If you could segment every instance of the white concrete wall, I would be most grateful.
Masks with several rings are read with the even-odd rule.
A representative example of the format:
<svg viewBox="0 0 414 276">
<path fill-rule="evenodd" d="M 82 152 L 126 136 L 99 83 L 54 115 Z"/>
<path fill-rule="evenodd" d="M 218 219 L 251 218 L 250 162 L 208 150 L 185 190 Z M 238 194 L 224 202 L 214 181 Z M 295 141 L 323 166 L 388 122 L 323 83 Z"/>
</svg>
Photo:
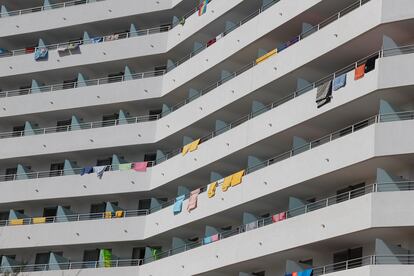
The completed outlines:
<svg viewBox="0 0 414 276">
<path fill-rule="evenodd" d="M 375 150 L 377 144 L 382 143 L 386 147 L 394 148 L 387 154 L 394 156 L 401 148 L 405 150 L 404 154 L 414 153 L 414 145 L 403 137 L 413 137 L 414 121 L 406 121 L 402 123 L 386 123 L 378 125 L 373 125 L 350 135 L 338 139 L 334 141 L 257 171 L 244 177 L 243 184 L 224 193 L 218 190 L 214 198 L 208 199 L 206 193 L 199 196 L 197 209 L 189 213 L 185 211 L 178 215 L 173 216 L 172 207 L 167 208 L 145 217 L 131 218 L 117 220 L 91 221 L 10 227 L 1 228 L 0 248 L 17 248 L 24 247 L 74 244 L 92 242 L 141 240 L 151 237 L 172 229 L 219 213 L 244 203 L 259 199 L 264 196 L 301 183 L 306 181 L 376 157 Z M 76 185 L 60 187 L 61 193 L 67 197 L 74 196 L 81 196 L 85 188 Z M 108 191 L 106 185 L 102 183 L 97 185 L 89 184 L 87 189 L 93 189 L 98 194 L 112 193 L 115 191 Z M 23 187 L 15 185 L 14 190 L 4 189 L 2 195 L 13 195 L 13 191 Z M 122 189 L 124 185 L 136 188 L 136 184 L 113 181 Z M 102 233 L 95 237 L 92 229 L 102 229 Z M 409 226 L 411 222 L 402 216 L 399 221 L 400 225 L 407 221 Z M 45 229 L 53 229 L 53 234 L 44 236 Z M 42 190 L 38 193 L 26 191 L 35 195 L 49 192 Z M 401 209 L 398 214 L 408 213 L 411 208 L 407 208 L 405 212 Z M 411 193 L 402 193 L 401 198 L 409 197 Z M 397 205 L 388 211 L 396 212 Z M 81 237 L 73 236 L 77 232 L 82 233 Z M 391 133 L 400 133 L 395 139 Z M 31 240 L 26 240 L 27 235 L 31 235 Z M 302 173 L 291 174 L 294 170 Z M 384 223 L 379 217 L 378 224 Z M 124 228 L 129 233 L 123 233 Z M 329 225 L 333 222 L 322 223 Z M 388 200 L 387 193 L 384 200 Z M 395 196 L 392 192 L 389 197 Z M 188 205 L 186 200 L 184 206 Z"/>
<path fill-rule="evenodd" d="M 106 172 L 101 181 L 97 179 L 95 175 L 81 176 L 69 176 L 5 182 L 0 183 L 3 190 L 9 192 L 0 194 L 0 202 L 4 203 L 29 200 L 85 196 L 97 194 L 110 194 L 152 190 L 191 172 L 258 142 L 326 112 L 331 111 L 340 106 L 385 88 L 402 86 L 414 83 L 414 76 L 410 69 L 414 55 L 404 55 L 385 58 L 380 60 L 376 70 L 369 73 L 362 80 L 353 81 L 353 72 L 349 73 L 346 87 L 334 93 L 332 102 L 319 110 L 314 103 L 316 93 L 315 89 L 261 115 L 200 145 L 198 150 L 184 157 L 180 155 L 149 169 L 147 173 L 138 173 L 131 171 Z M 111 144 L 106 138 L 114 127 L 102 128 L 105 134 L 97 135 L 101 131 L 93 130 L 88 130 L 70 133 L 64 133 L 9 139 L 11 142 L 34 138 L 30 144 L 33 149 L 24 147 L 27 152 L 21 151 L 16 154 L 38 154 L 53 146 L 56 150 L 65 145 L 63 138 L 59 139 L 59 144 L 50 139 L 47 148 L 43 147 L 44 141 L 38 138 L 49 136 L 72 137 L 70 141 L 85 142 L 84 147 L 92 147 L 95 143 L 100 146 L 107 146 Z M 154 137 L 151 126 L 152 122 L 142 124 L 115 127 L 120 130 L 125 129 L 126 133 L 119 139 L 125 139 L 130 141 Z M 22 147 L 22 143 L 10 143 L 1 148 L 14 148 L 8 154 L 14 154 Z M 177 110 L 175 121 L 183 120 L 191 110 Z M 402 69 L 401 78 L 397 76 L 388 76 L 387 74 L 396 68 Z M 72 143 L 67 142 L 65 151 L 70 151 Z M 296 112 L 296 106 L 302 106 L 302 112 Z M 209 98 L 211 103 L 217 102 L 214 97 Z M 144 125 L 148 126 L 146 130 L 141 129 Z M 80 135 L 89 132 L 88 136 Z M 94 139 L 94 143 L 90 142 L 90 138 Z M 8 156 L 6 151 L 2 156 Z M 32 194 L 36 189 L 40 191 Z M 136 136 L 141 132 L 141 137 Z M 35 145 L 34 139 L 38 139 Z M 83 188 L 84 184 L 87 188 Z"/>
<path fill-rule="evenodd" d="M 38 12 L 17 16 L 4 17 L 0 18 L 0 23 L 2 27 L 0 30 L 0 37 L 18 35 L 28 33 L 48 30 L 52 27 L 56 29 L 66 27 L 99 21 L 147 13 L 171 9 L 183 0 L 158 0 L 142 1 L 138 6 L 135 0 L 122 0 L 123 4 L 119 6 L 119 0 L 107 0 L 105 1 L 81 5 Z M 53 21 L 53 27 L 49 24 Z"/>
</svg>

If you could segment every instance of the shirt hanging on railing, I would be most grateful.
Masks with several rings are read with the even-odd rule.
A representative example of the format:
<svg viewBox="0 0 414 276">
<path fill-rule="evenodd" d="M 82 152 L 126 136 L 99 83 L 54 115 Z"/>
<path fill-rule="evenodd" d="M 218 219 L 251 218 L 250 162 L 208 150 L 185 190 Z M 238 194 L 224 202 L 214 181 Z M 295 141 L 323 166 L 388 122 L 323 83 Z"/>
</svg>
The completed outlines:
<svg viewBox="0 0 414 276">
<path fill-rule="evenodd" d="M 217 36 L 216 37 L 216 41 L 217 41 L 224 37 L 224 34 L 222 33 Z"/>
<path fill-rule="evenodd" d="M 211 198 L 215 196 L 215 194 L 217 186 L 217 182 L 214 182 L 208 185 L 208 198 Z"/>
<path fill-rule="evenodd" d="M 138 172 L 144 172 L 146 171 L 148 166 L 148 162 L 135 162 L 133 165 L 133 169 Z"/>
<path fill-rule="evenodd" d="M 318 109 L 319 108 L 330 102 L 332 93 L 332 81 L 329 81 L 321 85 L 317 88 L 316 101 Z"/>
<path fill-rule="evenodd" d="M 272 216 L 272 220 L 274 223 L 285 220 L 286 218 L 286 212 L 283 212 Z"/>
<path fill-rule="evenodd" d="M 200 16 L 206 13 L 207 9 L 208 0 L 203 0 L 201 4 L 199 6 L 198 11 L 198 15 Z"/>
<path fill-rule="evenodd" d="M 211 242 L 215 242 L 219 240 L 219 234 L 214 234 L 216 235 L 211 236 Z"/>
<path fill-rule="evenodd" d="M 374 56 L 369 58 L 370 59 L 367 59 L 364 70 L 364 73 L 368 73 L 375 69 L 375 65 L 376 61 L 379 57 L 378 53 L 377 55 Z"/>
<path fill-rule="evenodd" d="M 334 78 L 332 86 L 333 86 L 333 89 L 331 90 L 335 91 L 339 90 L 341 88 L 346 86 L 347 76 L 346 72 L 345 74 L 343 74 Z"/>
<path fill-rule="evenodd" d="M 299 272 L 286 273 L 285 276 L 311 276 L 313 272 L 313 269 L 309 269 Z"/>
<path fill-rule="evenodd" d="M 187 211 L 189 212 L 193 210 L 198 207 L 197 206 L 198 196 L 201 190 L 200 189 L 196 189 L 190 193 L 190 195 L 187 207 Z"/>
<path fill-rule="evenodd" d="M 182 154 L 183 156 L 185 155 L 189 152 L 190 152 L 194 151 L 198 149 L 198 146 L 200 142 L 200 139 L 198 139 L 184 146 L 182 150 Z"/>
<path fill-rule="evenodd" d="M 34 58 L 36 61 L 46 59 L 48 56 L 48 49 L 45 47 L 38 47 L 37 49 L 36 47 Z"/>
<path fill-rule="evenodd" d="M 185 199 L 185 195 L 182 195 L 177 197 L 173 206 L 173 211 L 174 215 L 175 215 L 181 212 L 182 211 L 182 207 L 184 199 Z"/>
<path fill-rule="evenodd" d="M 365 73 L 365 64 L 363 64 L 359 66 L 355 69 L 355 73 L 354 80 L 358 80 L 364 77 Z"/>
<path fill-rule="evenodd" d="M 95 38 L 90 38 L 90 43 L 95 44 L 95 43 L 99 43 L 103 42 L 103 37 L 93 37 Z"/>
<path fill-rule="evenodd" d="M 208 237 L 204 237 L 203 241 L 203 245 L 204 243 L 205 245 L 211 243 L 212 241 L 212 237 L 210 236 Z"/>
<path fill-rule="evenodd" d="M 130 170 L 132 165 L 132 163 L 125 163 L 123 164 L 119 164 L 118 166 L 120 171 Z"/>
<path fill-rule="evenodd" d="M 115 212 L 115 218 L 122 218 L 124 214 L 124 211 L 120 210 L 119 210 Z"/>
<path fill-rule="evenodd" d="M 32 219 L 33 224 L 41 224 L 46 223 L 46 218 L 44 217 L 37 217 Z"/>
<path fill-rule="evenodd" d="M 81 169 L 80 175 L 82 176 L 86 174 L 91 174 L 93 171 L 93 167 L 89 166 L 87 167 L 85 167 Z"/>
<path fill-rule="evenodd" d="M 13 219 L 9 221 L 9 225 L 15 226 L 16 225 L 23 225 L 24 223 L 24 219 Z"/>
<path fill-rule="evenodd" d="M 241 170 L 243 171 L 240 171 L 232 175 L 231 183 L 231 187 L 233 187 L 239 185 L 241 182 L 242 184 L 242 179 L 244 175 L 245 171 L 246 170 Z"/>
<path fill-rule="evenodd" d="M 231 175 L 226 177 L 225 177 L 223 182 L 221 186 L 223 192 L 226 192 L 229 188 L 231 186 L 231 182 L 232 182 L 233 175 Z"/>
<path fill-rule="evenodd" d="M 97 177 L 100 179 L 102 178 L 105 171 L 107 167 L 106 165 L 104 166 L 97 166 L 93 167 L 93 172 L 96 173 Z"/>
</svg>

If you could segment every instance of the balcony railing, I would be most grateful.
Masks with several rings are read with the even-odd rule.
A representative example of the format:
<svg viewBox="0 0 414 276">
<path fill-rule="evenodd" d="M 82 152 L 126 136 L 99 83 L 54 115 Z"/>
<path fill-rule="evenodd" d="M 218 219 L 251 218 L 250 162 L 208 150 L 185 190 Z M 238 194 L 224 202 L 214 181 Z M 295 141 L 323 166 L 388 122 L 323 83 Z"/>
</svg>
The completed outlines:
<svg viewBox="0 0 414 276">
<path fill-rule="evenodd" d="M 221 129 L 214 131 L 200 139 L 201 144 L 210 140 L 217 136 L 246 122 L 289 101 L 314 89 L 327 81 L 332 80 L 337 76 L 347 73 L 353 70 L 364 61 L 373 56 L 379 56 L 379 58 L 388 57 L 403 54 L 409 54 L 414 53 L 414 45 L 410 45 L 396 48 L 378 51 L 331 74 L 319 80 L 276 101 L 269 104 L 262 109 L 244 116 Z M 42 134 L 62 132 L 113 126 L 128 124 L 132 124 L 149 121 L 155 121 L 167 115 L 159 114 L 160 115 L 142 116 L 134 117 L 123 119 L 87 123 L 83 123 L 73 126 L 65 126 L 37 129 L 30 132 L 32 134 Z M 66 171 L 62 170 L 31 172 L 24 174 L 18 174 L 0 175 L 0 182 L 7 181 L 53 177 L 80 174 L 82 168 L 74 168 L 76 169 Z M 167 154 L 163 157 L 156 160 L 148 162 L 148 167 L 153 167 L 176 156 L 181 153 L 182 148 L 177 148 Z M 0 134 L 0 139 L 5 138 L 24 136 L 25 131 L 14 131 Z M 389 114 L 381 120 L 392 120 L 401 115 L 395 114 Z M 108 170 L 113 171 L 118 171 L 118 166 L 108 166 Z M 404 116 L 412 116 L 408 114 Z"/>
<path fill-rule="evenodd" d="M 70 7 L 83 4 L 87 4 L 97 2 L 104 1 L 106 0 L 71 0 L 73 1 L 69 1 L 53 4 L 42 6 L 35 7 L 24 9 L 17 10 L 13 11 L 9 11 L 4 13 L 0 13 L 0 18 L 4 18 L 10 16 L 17 16 L 31 13 L 44 11 L 54 9 Z"/>
<path fill-rule="evenodd" d="M 173 25 L 170 23 L 166 23 L 164 24 L 160 24 L 159 26 L 136 31 L 134 32 L 124 32 L 113 34 L 98 36 L 102 39 L 98 42 L 94 39 L 96 38 L 78 40 L 60 43 L 45 45 L 40 48 L 46 48 L 49 50 L 57 50 L 61 47 L 67 47 L 72 45 L 94 44 L 98 43 L 123 39 L 139 36 L 149 35 L 163 32 L 167 32 L 179 24 Z M 57 85 L 45 86 L 38 89 L 28 89 L 24 91 L 20 94 L 13 93 L 20 90 L 11 91 L 7 91 L 11 94 L 6 93 L 3 97 L 23 95 L 28 94 L 35 92 L 48 92 L 65 89 L 74 88 L 78 87 L 74 83 L 69 84 L 60 84 L 65 88 L 61 88 Z M 7 51 L 0 53 L 0 57 L 6 57 L 22 55 L 29 54 L 33 54 L 31 50 L 29 53 L 26 49 L 17 49 L 15 50 Z M 196 6 L 180 18 L 186 19 L 192 15 L 198 10 Z M 78 1 L 67 2 L 65 3 L 79 2 L 83 2 L 79 4 L 93 2 L 89 0 L 82 0 L 84 1 Z M 105 81 L 100 83 L 92 83 L 88 85 L 94 85 L 105 84 Z M 33 51 L 37 49 L 39 47 L 34 47 Z M 96 0 L 99 1 L 106 1 L 104 0 Z M 59 5 L 58 3 L 53 5 Z M 50 89 L 46 88 L 50 86 Z M 34 9 L 39 9 L 39 7 Z M 208 1 L 212 2 L 213 0 Z M 161 72 L 157 72 L 158 74 Z"/>
<path fill-rule="evenodd" d="M 165 70 L 152 71 L 143 73 L 137 73 L 127 77 L 123 76 L 119 76 L 112 78 L 103 78 L 91 80 L 86 80 L 86 86 L 100 85 L 115 82 L 120 82 L 151 77 L 162 76 L 187 60 L 193 57 L 208 47 L 209 45 L 205 44 L 188 55 L 176 62 Z M 34 89 L 31 88 L 7 91 L 0 92 L 0 98 L 3 97 L 18 96 L 41 92 L 49 92 L 80 87 L 84 87 L 85 85 L 79 86 L 77 82 L 76 82 L 62 84 L 62 83 L 38 87 Z M 294 39 L 295 41 L 299 41 L 324 27 L 330 23 L 340 18 L 371 0 L 361 0 L 356 2 L 343 10 L 335 14 L 329 18 L 316 25 L 311 29 L 298 35 Z M 250 63 L 238 70 L 228 77 L 209 86 L 201 91 L 200 95 L 196 95 L 187 99 L 183 102 L 172 107 L 172 111 L 175 110 L 188 103 L 192 100 L 209 92 L 227 81 L 244 72 L 256 65 L 255 61 Z M 232 28 L 222 33 L 224 37 L 256 16 L 260 14 L 281 0 L 274 0 L 261 8 L 242 20 Z M 281 49 L 280 52 L 285 49 Z"/>
<path fill-rule="evenodd" d="M 245 224 L 238 226 L 231 230 L 223 232 L 218 234 L 218 241 L 261 228 L 276 223 L 280 223 L 291 218 L 307 214 L 318 210 L 363 196 L 368 194 L 380 192 L 407 191 L 414 191 L 414 181 L 405 181 L 401 182 L 377 183 L 323 199 L 303 206 L 298 208 L 290 209 L 284 212 L 279 212 L 275 215 L 282 213 L 286 213 L 286 218 L 278 222 L 273 222 L 272 217 L 264 218 L 256 221 L 254 228 L 248 229 Z M 206 245 L 203 238 L 200 241 L 187 244 L 183 246 L 161 252 L 152 257 L 141 259 L 125 260 L 121 259 L 103 263 L 99 261 L 91 262 L 71 262 L 55 264 L 52 267 L 47 264 L 37 265 L 27 265 L 7 267 L 1 267 L 0 271 L 26 272 L 37 271 L 56 270 L 57 265 L 62 270 L 89 268 L 136 266 L 142 265 Z M 399 255 L 395 256 L 383 256 L 379 258 L 373 258 L 373 262 L 368 262 L 363 258 L 356 259 L 316 268 L 314 270 L 314 275 L 321 275 L 338 271 L 359 267 L 363 265 L 380 264 L 414 264 L 414 258 L 408 258 L 404 255 Z"/>
<path fill-rule="evenodd" d="M 189 103 L 193 100 L 208 93 L 229 80 L 241 74 L 257 64 L 253 62 L 232 73 L 232 75 L 201 90 L 200 94 L 189 98 L 178 104 L 172 107 L 166 112 L 156 115 L 146 115 L 121 119 L 83 123 L 74 126 L 70 125 L 44 128 L 35 129 L 30 131 L 17 131 L 0 133 L 0 139 L 19 137 L 27 135 L 46 134 L 60 132 L 67 132 L 71 131 L 96 128 L 128 124 L 133 124 L 158 120 L 166 116 L 172 112 Z M 314 89 L 325 82 L 333 79 L 337 76 L 352 71 L 362 62 L 373 56 L 378 56 L 380 57 L 387 56 L 387 51 L 391 54 L 408 54 L 414 52 L 414 45 L 410 45 L 393 49 L 381 50 L 370 55 L 317 81 L 278 100 L 266 106 L 260 110 L 249 114 L 241 118 L 222 129 L 218 130 L 203 138 L 201 142 L 204 142 L 227 130 L 232 128 L 270 109 L 272 109 L 296 97 Z M 106 83 L 124 81 L 123 75 L 109 79 L 104 79 Z M 133 75 L 134 78 L 147 78 L 151 72 L 147 72 L 142 75 Z M 169 155 L 175 156 L 180 151 L 174 151 L 166 156 L 167 160 Z M 92 84 L 100 80 L 88 80 L 87 82 Z M 164 70 L 155 72 L 155 75 L 165 72 Z M 63 87 L 63 84 L 58 85 Z M 354 7 L 355 5 L 350 6 Z"/>
</svg>

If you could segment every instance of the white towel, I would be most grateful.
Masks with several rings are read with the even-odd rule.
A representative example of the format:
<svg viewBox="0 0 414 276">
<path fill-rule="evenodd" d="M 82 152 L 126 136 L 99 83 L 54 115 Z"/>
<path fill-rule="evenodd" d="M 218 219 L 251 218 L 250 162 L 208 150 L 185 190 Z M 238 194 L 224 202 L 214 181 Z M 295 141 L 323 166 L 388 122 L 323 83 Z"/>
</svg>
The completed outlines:
<svg viewBox="0 0 414 276">
<path fill-rule="evenodd" d="M 93 171 L 96 173 L 98 178 L 100 179 L 102 178 L 105 171 L 107 167 L 106 165 L 104 166 L 97 166 L 93 167 Z"/>
</svg>

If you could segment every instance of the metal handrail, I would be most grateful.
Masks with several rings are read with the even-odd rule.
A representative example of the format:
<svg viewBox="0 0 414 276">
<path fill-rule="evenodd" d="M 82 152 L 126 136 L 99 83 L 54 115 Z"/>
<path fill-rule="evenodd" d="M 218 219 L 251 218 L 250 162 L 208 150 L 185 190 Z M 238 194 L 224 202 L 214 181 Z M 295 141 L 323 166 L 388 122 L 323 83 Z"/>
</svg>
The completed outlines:
<svg viewBox="0 0 414 276">
<path fill-rule="evenodd" d="M 56 50 L 62 47 L 66 47 L 73 44 L 77 45 L 90 44 L 94 44 L 104 42 L 117 40 L 129 38 L 137 36 L 142 36 L 147 35 L 164 32 L 167 32 L 179 24 L 174 25 L 171 23 L 165 23 L 158 26 L 132 32 L 122 32 L 114 34 L 104 35 L 88 39 L 75 40 L 61 43 L 49 44 L 49 45 L 33 47 L 33 51 L 39 48 L 46 48 L 49 50 Z M 26 49 L 16 49 L 18 50 L 13 50 L 0 53 L 0 57 L 7 57 L 28 54 L 32 53 L 27 53 Z M 181 18 L 187 18 L 194 14 L 197 10 L 197 6 L 188 12 Z M 100 38 L 103 40 L 96 43 L 96 38 Z M 110 38 L 115 35 L 116 39 Z M 103 0 L 97 0 L 100 1 L 105 1 Z M 39 92 L 44 92 L 43 90 Z M 209 1 L 212 2 L 213 0 Z"/>
<path fill-rule="evenodd" d="M 296 91 L 268 105 L 262 109 L 244 116 L 233 122 L 221 129 L 214 131 L 200 139 L 200 143 L 203 143 L 241 124 L 254 118 L 259 115 L 303 94 L 314 89 L 320 84 L 333 79 L 341 74 L 344 74 L 354 69 L 362 62 L 373 56 L 379 56 L 379 58 L 393 56 L 400 54 L 408 54 L 414 52 L 414 45 L 400 47 L 389 49 L 383 49 L 353 63 L 313 83 L 306 87 Z M 7 181 L 38 178 L 50 177 L 79 174 L 82 168 L 77 168 L 73 170 L 66 170 L 45 171 L 22 174 L 21 175 L 13 174 L 0 176 L 0 181 Z M 148 162 L 148 166 L 152 167 L 172 158 L 180 153 L 182 148 L 177 148 L 164 156 L 154 161 Z M 107 126 L 128 123 L 128 121 L 137 122 L 145 121 L 145 116 L 139 116 L 141 117 L 136 117 L 117 120 L 106 121 L 109 122 Z M 19 132 L 10 132 L 5 134 L 6 138 L 12 136 L 23 136 L 24 130 Z M 105 120 L 102 122 L 85 123 L 86 126 L 96 127 L 105 125 Z M 82 129 L 77 126 L 73 127 L 69 126 L 64 126 L 63 129 L 72 131 L 76 129 Z M 38 130 L 34 129 L 31 134 L 40 133 L 46 133 L 46 130 Z M 148 118 L 160 118 L 166 115 L 162 114 L 158 114 Z M 116 170 L 118 169 L 108 165 L 108 170 Z M 59 128 L 52 128 L 53 131 Z M 2 134 L 0 134 L 0 139 L 2 138 Z M 388 118 L 391 120 L 394 118 Z"/>
<path fill-rule="evenodd" d="M 70 7 L 82 4 L 87 4 L 96 2 L 105 1 L 106 0 L 71 0 L 73 1 L 69 1 L 58 3 L 52 4 L 44 6 L 40 6 L 29 8 L 11 11 L 3 12 L 5 13 L 0 13 L 0 18 L 5 18 L 9 16 L 17 16 L 36 12 L 45 11 L 53 9 Z"/>
<path fill-rule="evenodd" d="M 94 128 L 142 122 L 157 120 L 168 115 L 172 112 L 189 103 L 196 98 L 206 94 L 227 81 L 255 66 L 255 61 L 244 66 L 232 74 L 232 75 L 201 90 L 200 94 L 189 98 L 173 106 L 169 110 L 157 115 L 146 115 L 122 119 L 84 123 L 74 126 L 69 125 L 56 127 L 43 128 L 32 130 L 27 132 L 23 131 L 17 131 L 2 133 L 0 133 L 0 139 L 7 138 L 25 136 L 23 135 L 44 134 Z M 230 129 L 233 124 L 240 125 L 240 121 L 247 120 L 269 109 L 271 109 L 283 103 L 315 88 L 320 84 L 329 80 L 334 79 L 336 75 L 343 74 L 352 70 L 363 60 L 365 60 L 372 56 L 376 55 L 383 56 L 383 50 L 380 50 L 346 67 L 339 70 L 334 73 L 315 82 L 285 97 L 266 106 L 260 110 L 241 118 L 235 122 L 224 128 Z M 118 80 L 122 82 L 124 77 L 114 77 L 114 81 Z M 215 131 L 221 133 L 223 129 Z M 207 141 L 207 137 L 205 137 L 206 140 L 202 139 L 203 141 Z M 412 50 L 414 53 L 414 45 Z M 93 82 L 95 80 L 89 80 Z"/>
<path fill-rule="evenodd" d="M 376 183 L 360 188 L 355 189 L 345 193 L 335 195 L 303 206 L 298 208 L 289 209 L 283 212 L 274 213 L 274 215 L 282 213 L 286 214 L 285 220 L 302 215 L 327 207 L 357 198 L 372 193 L 398 191 L 414 191 L 414 181 L 402 181 L 400 182 L 392 182 Z M 122 266 L 139 266 L 145 264 L 193 249 L 210 243 L 205 243 L 203 239 L 194 242 L 158 253 L 154 256 L 141 259 L 133 259 L 123 260 L 121 259 L 105 262 L 106 266 L 103 266 L 104 262 L 97 261 L 93 262 L 71 262 L 55 264 L 53 267 L 59 266 L 60 270 L 76 269 L 83 268 L 117 267 Z M 244 225 L 237 226 L 233 229 L 219 233 L 218 240 L 220 240 L 231 237 L 272 224 L 274 223 L 271 216 L 254 221 L 254 227 L 249 229 Z M 320 275 L 334 271 L 357 267 L 356 264 L 359 259 L 351 260 L 321 267 L 314 268 L 314 275 Z M 0 272 L 5 269 L 10 269 L 14 272 L 52 270 L 46 263 L 39 265 L 28 265 L 20 266 L 0 267 Z M 386 264 L 386 258 L 376 258 L 374 262 L 369 264 Z M 414 265 L 414 260 L 406 259 L 405 262 L 409 262 Z M 395 257 L 406 255 L 399 255 L 394 257 L 393 261 L 395 262 Z M 400 260 L 397 264 L 401 264 Z"/>
</svg>

